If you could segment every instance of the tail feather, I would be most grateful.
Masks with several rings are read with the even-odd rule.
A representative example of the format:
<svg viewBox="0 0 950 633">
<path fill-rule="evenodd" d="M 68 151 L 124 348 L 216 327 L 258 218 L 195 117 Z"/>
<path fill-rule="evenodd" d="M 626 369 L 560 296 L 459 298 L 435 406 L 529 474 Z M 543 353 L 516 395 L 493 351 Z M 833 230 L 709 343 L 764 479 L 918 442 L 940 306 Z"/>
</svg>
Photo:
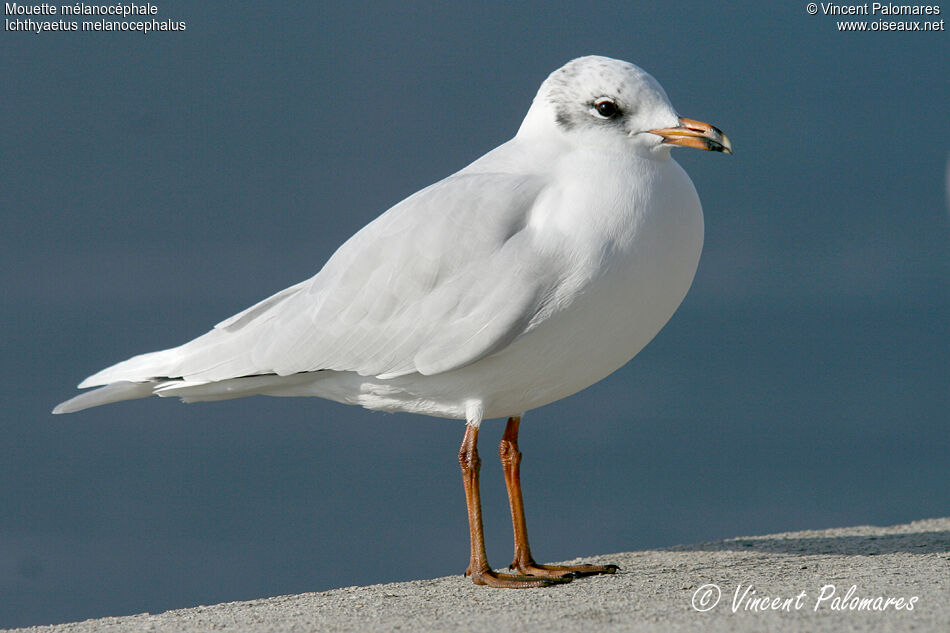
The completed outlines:
<svg viewBox="0 0 950 633">
<path fill-rule="evenodd" d="M 137 382 L 119 381 L 97 389 L 80 394 L 56 406 L 51 413 L 56 414 L 72 413 L 93 407 L 120 401 L 149 397 L 153 395 L 155 387 L 162 383 L 158 382 Z"/>
<path fill-rule="evenodd" d="M 249 374 L 268 374 L 269 368 L 256 368 L 248 358 L 256 334 L 246 327 L 262 319 L 266 324 L 270 319 L 268 313 L 306 287 L 309 281 L 288 288 L 221 322 L 215 328 L 191 341 L 177 347 L 138 355 L 105 368 L 83 380 L 77 387 L 81 389 L 96 387 L 100 388 L 77 396 L 57 406 L 52 413 L 68 413 L 114 402 L 157 395 L 163 396 L 176 395 L 170 387 L 193 389 L 213 381 L 202 375 L 217 368 L 215 380 L 223 382 Z M 230 383 L 219 389 L 213 387 L 198 389 L 193 395 L 182 391 L 181 398 L 187 401 L 241 397 L 237 386 Z"/>
</svg>

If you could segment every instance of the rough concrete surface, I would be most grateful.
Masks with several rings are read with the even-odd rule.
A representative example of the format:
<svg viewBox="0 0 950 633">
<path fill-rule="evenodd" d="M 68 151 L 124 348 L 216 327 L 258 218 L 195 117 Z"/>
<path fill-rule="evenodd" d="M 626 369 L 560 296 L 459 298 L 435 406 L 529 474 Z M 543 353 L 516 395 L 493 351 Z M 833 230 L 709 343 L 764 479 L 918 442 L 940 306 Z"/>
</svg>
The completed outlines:
<svg viewBox="0 0 950 633">
<path fill-rule="evenodd" d="M 496 590 L 475 586 L 462 576 L 358 587 L 177 610 L 155 615 L 145 614 L 23 629 L 38 633 L 145 631 L 156 632 L 239 631 L 543 631 L 566 630 L 628 631 L 788 631 L 844 633 L 850 631 L 950 631 L 950 518 L 919 521 L 892 527 L 858 527 L 768 535 L 583 559 L 587 562 L 611 562 L 622 566 L 618 575 L 578 579 L 567 585 L 535 590 Z"/>
</svg>

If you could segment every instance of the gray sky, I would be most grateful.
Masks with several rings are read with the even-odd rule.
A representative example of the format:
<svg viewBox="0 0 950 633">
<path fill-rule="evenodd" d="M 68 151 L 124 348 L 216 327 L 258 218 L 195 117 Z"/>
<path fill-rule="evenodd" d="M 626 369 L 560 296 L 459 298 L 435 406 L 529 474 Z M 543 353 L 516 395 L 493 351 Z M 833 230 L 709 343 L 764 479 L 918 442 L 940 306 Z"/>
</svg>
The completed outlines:
<svg viewBox="0 0 950 633">
<path fill-rule="evenodd" d="M 186 406 L 164 400 L 137 401 L 54 418 L 47 412 L 91 372 L 131 355 L 181 343 L 266 295 L 312 275 L 342 241 L 396 201 L 463 166 L 514 134 L 541 80 L 578 54 L 602 54 L 636 62 L 660 80 L 680 114 L 717 125 L 733 139 L 735 156 L 676 152 L 697 186 L 706 214 L 706 247 L 692 291 L 671 323 L 630 365 L 581 394 L 529 414 L 521 428 L 528 522 L 536 555 L 547 560 L 746 534 L 867 523 L 887 524 L 945 514 L 950 503 L 947 416 L 950 405 L 950 229 L 946 204 L 950 46 L 946 31 L 840 33 L 833 17 L 807 15 L 804 3 L 523 3 L 480 3 L 478 7 L 323 3 L 159 3 L 159 19 L 185 20 L 187 31 L 174 33 L 1 33 L 0 166 L 3 404 L 0 428 L 0 626 L 36 624 L 462 572 L 467 562 L 468 535 L 456 454 L 463 430 L 459 422 L 374 413 L 313 399 L 255 399 Z M 494 446 L 502 427 L 487 421 L 483 435 L 483 494 L 490 561 L 502 566 L 511 556 L 510 523 Z"/>
</svg>

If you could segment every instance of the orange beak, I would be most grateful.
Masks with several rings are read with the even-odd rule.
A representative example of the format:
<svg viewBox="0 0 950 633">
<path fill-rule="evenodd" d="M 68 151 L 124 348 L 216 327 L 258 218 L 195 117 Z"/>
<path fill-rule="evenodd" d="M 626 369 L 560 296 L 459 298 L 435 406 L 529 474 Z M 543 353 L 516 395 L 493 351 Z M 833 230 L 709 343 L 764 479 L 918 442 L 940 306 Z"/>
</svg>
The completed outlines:
<svg viewBox="0 0 950 633">
<path fill-rule="evenodd" d="M 732 148 L 728 137 L 717 128 L 706 123 L 680 117 L 679 119 L 680 125 L 676 127 L 650 130 L 648 131 L 663 137 L 663 144 L 676 145 L 732 154 Z"/>
</svg>

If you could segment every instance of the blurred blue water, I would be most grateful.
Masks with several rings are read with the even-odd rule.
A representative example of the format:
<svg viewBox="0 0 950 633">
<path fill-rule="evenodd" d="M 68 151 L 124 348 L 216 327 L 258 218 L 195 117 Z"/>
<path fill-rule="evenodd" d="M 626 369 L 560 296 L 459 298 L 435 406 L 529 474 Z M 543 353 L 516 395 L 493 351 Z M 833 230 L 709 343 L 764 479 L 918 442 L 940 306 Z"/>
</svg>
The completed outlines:
<svg viewBox="0 0 950 633">
<path fill-rule="evenodd" d="M 467 560 L 466 518 L 456 459 L 461 423 L 371 412 L 315 400 L 263 398 L 187 406 L 168 401 L 138 401 L 56 418 L 47 412 L 90 372 L 132 354 L 176 344 L 270 293 L 311 275 L 341 241 L 393 202 L 463 165 L 513 134 L 540 80 L 569 57 L 594 52 L 631 59 L 655 74 L 683 114 L 721 126 L 736 143 L 735 157 L 681 151 L 676 156 L 693 177 L 706 209 L 707 245 L 694 288 L 670 324 L 629 366 L 579 395 L 528 414 L 521 430 L 526 501 L 534 553 L 547 560 L 758 533 L 865 523 L 893 523 L 947 514 L 950 392 L 950 235 L 946 202 L 948 53 L 945 34 L 842 34 L 793 5 L 777 8 L 742 2 L 723 9 L 676 2 L 659 7 L 630 5 L 592 16 L 586 4 L 556 3 L 544 14 L 500 3 L 469 9 L 380 7 L 375 13 L 290 5 L 277 14 L 237 2 L 224 7 L 167 2 L 160 11 L 189 20 L 189 31 L 180 36 L 0 35 L 0 51 L 11 63 L 1 103 L 0 169 L 3 401 L 0 438 L 0 626 L 38 624 L 463 572 Z M 511 555 L 510 526 L 500 469 L 492 453 L 502 425 L 487 421 L 483 437 L 483 489 L 489 557 L 500 566 Z"/>
</svg>

